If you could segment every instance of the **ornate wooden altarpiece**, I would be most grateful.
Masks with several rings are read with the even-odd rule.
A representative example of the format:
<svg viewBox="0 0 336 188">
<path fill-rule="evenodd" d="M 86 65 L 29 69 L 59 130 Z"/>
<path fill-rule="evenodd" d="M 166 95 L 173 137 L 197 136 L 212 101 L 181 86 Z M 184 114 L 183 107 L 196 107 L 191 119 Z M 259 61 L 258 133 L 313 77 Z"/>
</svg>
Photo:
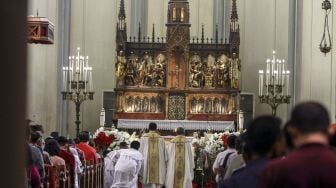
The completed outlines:
<svg viewBox="0 0 336 188">
<path fill-rule="evenodd" d="M 170 0 L 168 4 L 168 15 L 166 40 L 155 36 L 154 24 L 151 37 L 143 37 L 141 33 L 141 25 L 139 24 L 138 37 L 127 37 L 125 17 L 124 1 L 121 0 L 117 26 L 116 43 L 117 43 L 116 72 L 117 82 L 115 90 L 117 95 L 116 111 L 114 115 L 114 119 L 153 119 L 186 120 L 237 121 L 237 105 L 239 93 L 238 82 L 240 70 L 239 52 L 240 38 L 236 0 L 232 0 L 230 31 L 229 41 L 218 38 L 218 28 L 214 39 L 205 38 L 203 25 L 201 38 L 190 38 L 189 5 L 188 0 Z"/>
</svg>

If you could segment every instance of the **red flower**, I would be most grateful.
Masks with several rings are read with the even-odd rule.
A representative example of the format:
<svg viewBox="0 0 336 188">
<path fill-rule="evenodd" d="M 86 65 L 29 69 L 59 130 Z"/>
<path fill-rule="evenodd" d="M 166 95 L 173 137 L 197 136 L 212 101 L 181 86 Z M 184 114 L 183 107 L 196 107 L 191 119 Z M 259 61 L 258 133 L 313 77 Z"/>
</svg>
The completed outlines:
<svg viewBox="0 0 336 188">
<path fill-rule="evenodd" d="M 230 135 L 226 134 L 223 134 L 221 138 L 222 139 L 224 148 L 227 148 L 227 144 L 228 136 Z"/>
<path fill-rule="evenodd" d="M 107 135 L 103 132 L 99 132 L 97 136 L 94 140 L 95 144 L 98 146 L 102 146 L 109 147 L 112 142 L 116 139 L 114 135 L 112 134 L 108 136 L 105 136 Z"/>
</svg>

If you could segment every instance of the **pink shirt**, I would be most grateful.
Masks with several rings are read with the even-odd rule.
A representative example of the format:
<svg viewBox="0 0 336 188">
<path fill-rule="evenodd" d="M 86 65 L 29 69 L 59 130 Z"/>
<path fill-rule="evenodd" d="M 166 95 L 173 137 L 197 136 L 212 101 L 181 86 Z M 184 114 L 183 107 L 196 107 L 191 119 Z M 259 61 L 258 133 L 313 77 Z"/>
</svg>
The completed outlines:
<svg viewBox="0 0 336 188">
<path fill-rule="evenodd" d="M 50 156 L 50 160 L 51 160 L 53 166 L 61 166 L 61 165 L 65 166 L 65 160 L 58 156 Z"/>
</svg>

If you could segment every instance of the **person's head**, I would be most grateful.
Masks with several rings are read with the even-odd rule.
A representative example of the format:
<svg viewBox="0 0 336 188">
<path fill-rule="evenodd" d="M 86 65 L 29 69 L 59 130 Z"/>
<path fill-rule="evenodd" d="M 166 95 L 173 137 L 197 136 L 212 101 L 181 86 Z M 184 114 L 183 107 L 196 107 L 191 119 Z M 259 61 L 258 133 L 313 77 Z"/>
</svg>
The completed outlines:
<svg viewBox="0 0 336 188">
<path fill-rule="evenodd" d="M 180 127 L 179 126 L 176 130 L 176 134 L 179 135 L 185 135 L 185 131 L 184 128 Z"/>
<path fill-rule="evenodd" d="M 50 136 L 57 140 L 59 136 L 59 133 L 56 131 L 54 131 L 50 133 Z"/>
<path fill-rule="evenodd" d="M 243 133 L 239 135 L 236 140 L 235 147 L 235 148 L 239 154 L 242 154 L 243 152 L 244 143 L 245 145 L 246 143 L 245 139 L 246 133 Z"/>
<path fill-rule="evenodd" d="M 38 132 L 32 132 L 30 138 L 30 142 L 33 144 L 37 144 L 40 140 L 41 138 L 42 140 L 42 135 Z"/>
<path fill-rule="evenodd" d="M 82 142 L 89 142 L 90 138 L 90 135 L 88 131 L 82 131 L 81 133 L 80 131 L 79 137 L 79 141 Z"/>
<path fill-rule="evenodd" d="M 57 140 L 60 146 L 66 146 L 68 143 L 69 142 L 67 138 L 63 136 L 59 136 Z"/>
<path fill-rule="evenodd" d="M 60 147 L 58 143 L 55 139 L 49 139 L 45 144 L 45 146 L 44 151 L 48 152 L 50 156 L 54 156 L 59 154 L 60 150 Z"/>
<path fill-rule="evenodd" d="M 281 130 L 280 128 L 281 124 L 281 120 L 279 118 L 269 115 L 266 115 L 255 118 L 248 127 L 247 129 L 246 136 L 246 141 L 247 147 L 250 151 L 251 155 L 258 157 L 270 157 L 271 154 L 276 142 L 281 134 Z"/>
<path fill-rule="evenodd" d="M 127 142 L 124 141 L 120 143 L 120 149 L 128 149 L 128 145 Z"/>
<path fill-rule="evenodd" d="M 138 150 L 140 147 L 140 142 L 138 141 L 132 141 L 130 147 L 136 150 Z"/>
<path fill-rule="evenodd" d="M 307 142 L 317 142 L 327 144 L 329 140 L 329 136 L 333 135 L 334 131 L 330 125 L 330 120 L 329 115 L 327 110 L 324 106 L 319 103 L 315 102 L 305 102 L 299 104 L 295 106 L 291 114 L 289 122 L 287 129 L 291 137 L 295 147 L 297 147 Z M 315 137 L 312 141 L 312 135 Z"/>
<path fill-rule="evenodd" d="M 229 135 L 229 136 L 227 140 L 227 143 L 229 148 L 235 148 L 236 144 L 236 142 L 237 136 L 233 134 Z"/>
<path fill-rule="evenodd" d="M 157 124 L 153 122 L 149 123 L 149 130 L 152 131 L 156 131 L 157 129 Z"/>
<path fill-rule="evenodd" d="M 287 122 L 284 126 L 283 131 L 284 137 L 287 147 L 287 148 L 289 151 L 293 149 L 294 149 L 294 144 L 292 139 L 289 133 L 288 128 L 290 126 L 290 122 Z"/>
</svg>

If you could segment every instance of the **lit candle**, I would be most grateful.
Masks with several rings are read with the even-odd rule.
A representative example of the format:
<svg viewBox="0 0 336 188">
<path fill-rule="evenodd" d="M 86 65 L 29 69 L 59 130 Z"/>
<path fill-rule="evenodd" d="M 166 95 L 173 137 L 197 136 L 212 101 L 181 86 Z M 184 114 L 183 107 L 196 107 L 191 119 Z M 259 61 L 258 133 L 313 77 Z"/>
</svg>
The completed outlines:
<svg viewBox="0 0 336 188">
<path fill-rule="evenodd" d="M 263 70 L 259 70 L 259 96 L 262 96 L 263 92 L 263 77 L 264 71 Z"/>
<path fill-rule="evenodd" d="M 290 71 L 287 70 L 286 74 L 286 78 L 287 82 L 286 80 L 287 84 L 287 96 L 289 96 L 289 79 Z"/>
<path fill-rule="evenodd" d="M 88 67 L 89 75 L 89 86 L 90 86 L 89 90 L 92 92 L 93 92 L 93 88 L 92 75 L 92 67 Z"/>
<path fill-rule="evenodd" d="M 274 70 L 274 83 L 273 81 L 274 85 L 276 85 L 278 84 L 278 71 L 276 70 Z"/>
<path fill-rule="evenodd" d="M 266 95 L 268 95 L 269 79 L 270 79 L 269 76 L 270 78 L 270 73 L 268 70 L 266 73 L 266 80 L 268 80 L 268 84 L 266 84 Z"/>
<path fill-rule="evenodd" d="M 285 61 L 283 58 L 282 65 L 282 73 L 283 71 L 282 77 L 286 76 L 285 75 Z M 285 83 L 284 82 L 284 78 L 282 83 L 284 86 Z"/>
<path fill-rule="evenodd" d="M 269 75 L 268 75 L 270 71 L 270 59 L 267 59 L 266 64 L 266 85 L 269 85 Z"/>
<path fill-rule="evenodd" d="M 63 91 L 66 91 L 66 69 L 67 68 L 63 67 Z"/>
<path fill-rule="evenodd" d="M 286 86 L 287 87 L 285 83 L 285 79 L 286 71 L 284 70 L 282 70 L 282 82 L 281 80 L 282 84 L 282 95 L 283 95 L 285 87 Z"/>
<path fill-rule="evenodd" d="M 282 85 L 282 62 L 283 61 L 279 60 L 279 67 L 278 72 L 279 76 L 278 77 L 278 84 L 281 85 Z"/>
</svg>

